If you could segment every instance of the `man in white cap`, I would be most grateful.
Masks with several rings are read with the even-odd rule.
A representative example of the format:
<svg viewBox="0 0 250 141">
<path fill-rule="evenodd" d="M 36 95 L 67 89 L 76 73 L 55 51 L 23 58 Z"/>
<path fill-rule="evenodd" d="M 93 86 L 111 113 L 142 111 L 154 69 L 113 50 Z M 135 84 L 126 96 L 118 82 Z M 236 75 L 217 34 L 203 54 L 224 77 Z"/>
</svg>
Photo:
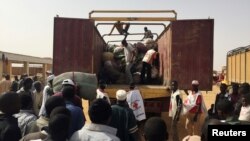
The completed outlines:
<svg viewBox="0 0 250 141">
<path fill-rule="evenodd" d="M 118 90 L 116 93 L 117 104 L 111 106 L 112 110 L 112 116 L 110 124 L 110 126 L 116 128 L 117 130 L 117 134 L 116 134 L 120 139 L 122 141 L 137 141 L 138 139 L 138 129 L 136 121 L 136 119 L 133 112 L 129 107 L 126 101 L 127 96 L 127 92 L 124 90 Z"/>
<path fill-rule="evenodd" d="M 75 106 L 77 106 L 82 109 L 83 109 L 82 105 L 82 101 L 80 97 L 75 93 L 74 96 L 74 98 L 72 102 L 73 102 Z M 74 82 L 70 79 L 65 79 L 64 81 L 63 79 L 62 85 L 62 89 L 66 86 L 70 86 L 74 88 L 75 90 L 76 88 L 76 86 Z M 56 93 L 52 96 L 61 96 L 62 97 L 63 96 L 61 91 Z"/>
<path fill-rule="evenodd" d="M 201 91 L 199 91 L 199 84 L 198 80 L 193 80 L 192 83 L 192 90 L 188 93 L 187 90 L 185 90 L 185 93 L 188 94 L 187 98 L 184 102 L 183 105 L 183 112 L 187 114 L 186 127 L 187 130 L 189 135 L 199 135 L 199 131 L 201 131 L 201 125 L 199 125 L 199 118 L 202 113 L 206 113 L 207 112 L 203 98 Z"/>
<path fill-rule="evenodd" d="M 47 78 L 47 85 L 44 87 L 43 92 L 43 98 L 42 105 L 39 112 L 39 116 L 45 116 L 46 114 L 45 108 L 45 104 L 48 98 L 52 95 L 53 95 L 53 91 L 52 87 L 53 87 L 52 83 L 54 78 L 56 77 L 52 74 L 53 75 L 49 75 Z"/>
</svg>

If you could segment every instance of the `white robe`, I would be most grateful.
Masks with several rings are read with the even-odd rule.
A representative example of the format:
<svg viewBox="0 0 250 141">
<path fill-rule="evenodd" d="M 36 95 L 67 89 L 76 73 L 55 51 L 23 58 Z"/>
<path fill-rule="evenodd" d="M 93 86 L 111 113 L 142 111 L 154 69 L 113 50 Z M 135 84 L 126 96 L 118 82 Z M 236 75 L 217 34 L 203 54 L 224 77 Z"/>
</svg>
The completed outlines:
<svg viewBox="0 0 250 141">
<path fill-rule="evenodd" d="M 39 112 L 39 117 L 42 116 L 46 116 L 46 112 L 45 105 L 47 100 L 50 96 L 47 92 L 50 87 L 49 85 L 46 85 L 43 90 L 43 98 L 42 105 Z"/>
<path fill-rule="evenodd" d="M 134 114 L 137 121 L 141 121 L 145 119 L 146 119 L 145 109 L 144 107 L 144 103 L 141 95 L 139 90 L 130 90 L 127 95 L 127 102 L 129 106 L 133 111 Z"/>
<path fill-rule="evenodd" d="M 201 107 L 202 113 L 207 114 L 207 111 L 203 97 L 200 91 L 199 90 L 196 94 L 192 94 L 192 92 L 190 93 L 189 94 L 183 104 L 183 111 L 182 109 L 183 113 L 181 114 L 187 114 L 193 107 L 197 106 L 196 103 L 198 96 L 201 95 L 201 102 L 202 100 Z"/>
<path fill-rule="evenodd" d="M 182 100 L 182 96 L 179 90 L 177 90 L 173 93 L 172 91 L 170 102 L 169 109 L 169 117 L 170 117 L 174 118 L 177 110 L 177 106 L 176 97 L 178 94 Z"/>
</svg>

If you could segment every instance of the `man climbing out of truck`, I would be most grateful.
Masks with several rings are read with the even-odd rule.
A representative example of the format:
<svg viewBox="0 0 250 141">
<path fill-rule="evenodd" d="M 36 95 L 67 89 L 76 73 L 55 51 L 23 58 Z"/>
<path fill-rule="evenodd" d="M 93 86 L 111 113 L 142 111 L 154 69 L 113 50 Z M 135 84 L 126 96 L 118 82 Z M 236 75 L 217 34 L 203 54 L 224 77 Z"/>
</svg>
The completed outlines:
<svg viewBox="0 0 250 141">
<path fill-rule="evenodd" d="M 178 133 L 177 126 L 180 116 L 182 109 L 182 96 L 180 90 L 178 88 L 178 82 L 174 80 L 174 81 L 171 82 L 171 96 L 169 108 L 169 117 L 172 117 L 172 123 L 171 125 L 173 137 L 173 141 L 179 141 L 179 137 Z"/>
<path fill-rule="evenodd" d="M 147 27 L 144 27 L 144 32 L 145 30 L 143 39 L 149 38 L 153 39 L 153 35 L 150 29 L 149 31 Z"/>
<path fill-rule="evenodd" d="M 154 47 L 154 48 L 147 51 L 142 60 L 143 64 L 143 66 L 141 72 L 141 84 L 144 84 L 145 83 L 144 78 L 145 80 L 145 72 L 147 76 L 147 81 L 148 83 L 151 82 L 152 76 L 151 78 L 152 70 L 151 72 L 152 68 L 152 64 L 154 59 L 156 59 L 157 55 L 157 51 L 158 51 L 157 47 Z"/>
<path fill-rule="evenodd" d="M 122 45 L 124 48 L 124 52 L 126 65 L 125 72 L 127 80 L 127 82 L 128 84 L 133 83 L 133 78 L 131 73 L 131 69 L 134 63 L 135 55 L 136 54 L 135 49 L 132 44 L 126 42 L 128 41 L 124 40 L 122 41 Z"/>
<path fill-rule="evenodd" d="M 125 35 L 124 40 L 126 40 L 128 34 L 128 30 L 130 26 L 130 24 L 128 23 L 126 23 L 118 21 L 115 23 L 114 24 L 113 28 L 112 28 L 110 33 L 109 34 L 109 35 L 112 34 L 112 33 L 114 29 L 115 28 L 116 28 L 120 35 Z"/>
</svg>

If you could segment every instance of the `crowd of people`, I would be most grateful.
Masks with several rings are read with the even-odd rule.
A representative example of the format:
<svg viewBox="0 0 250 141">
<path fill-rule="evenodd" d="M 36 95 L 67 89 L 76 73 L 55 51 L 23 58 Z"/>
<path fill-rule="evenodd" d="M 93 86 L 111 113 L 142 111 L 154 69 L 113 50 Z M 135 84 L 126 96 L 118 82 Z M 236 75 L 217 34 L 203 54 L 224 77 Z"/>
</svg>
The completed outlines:
<svg viewBox="0 0 250 141">
<path fill-rule="evenodd" d="M 250 125 L 250 85 L 247 83 L 242 83 L 241 85 L 234 83 L 231 85 L 231 89 L 228 88 L 227 84 L 221 83 L 220 86 L 220 92 L 217 94 L 214 102 L 208 110 L 206 108 L 202 93 L 199 89 L 199 83 L 197 80 L 193 80 L 191 86 L 192 84 L 192 89 L 189 91 L 185 90 L 183 91 L 187 94 L 186 99 L 183 99 L 183 96 L 181 92 L 178 88 L 178 81 L 171 81 L 171 96 L 169 110 L 169 116 L 172 117 L 171 129 L 172 131 L 172 141 L 179 141 L 179 135 L 178 129 L 180 128 L 179 123 L 180 118 L 186 117 L 186 121 L 185 128 L 189 135 L 182 140 L 187 141 L 208 141 L 208 125 Z M 205 120 L 201 120 L 202 114 Z"/>
<path fill-rule="evenodd" d="M 40 81 L 34 81 L 28 76 L 23 77 L 23 82 L 15 80 L 11 81 L 8 74 L 0 84 L 1 88 L 0 103 L 0 140 L 3 141 L 81 141 L 98 141 L 102 140 L 129 141 L 139 141 L 142 137 L 139 131 L 144 133 L 145 140 L 152 141 L 158 138 L 163 141 L 168 139 L 168 134 L 165 122 L 160 117 L 149 118 L 145 124 L 146 116 L 143 100 L 139 90 L 133 82 L 129 86 L 129 91 L 126 91 L 120 88 L 116 93 L 116 103 L 111 103 L 108 95 L 105 91 L 106 85 L 104 81 L 99 81 L 96 98 L 90 105 L 88 111 L 88 115 L 90 119 L 91 123 L 86 123 L 86 119 L 83 110 L 81 98 L 76 95 L 76 87 L 74 82 L 70 79 L 63 80 L 61 92 L 53 93 L 53 80 L 57 77 L 52 74 L 47 77 L 47 83 L 44 87 Z M 14 91 L 12 87 L 15 82 L 18 88 Z"/>
<path fill-rule="evenodd" d="M 47 77 L 47 83 L 45 86 L 39 81 L 33 79 L 27 76 L 23 76 L 21 81 L 15 77 L 14 81 L 10 81 L 10 76 L 6 75 L 4 80 L 0 82 L 0 141 L 27 141 L 32 140 L 36 141 L 40 140 L 49 141 L 90 141 L 107 140 L 138 141 L 142 138 L 141 133 L 145 141 L 166 141 L 170 136 L 172 141 L 180 141 L 179 128 L 179 122 L 184 116 L 186 119 L 185 129 L 189 135 L 182 140 L 196 140 L 207 141 L 207 131 L 208 125 L 233 125 L 250 124 L 250 85 L 247 83 L 240 84 L 233 83 L 230 90 L 227 85 L 223 83 L 220 84 L 220 91 L 216 96 L 215 101 L 207 111 L 202 93 L 199 89 L 199 81 L 193 80 L 191 84 L 191 90 L 183 90 L 187 96 L 184 100 L 182 91 L 178 89 L 178 81 L 172 81 L 170 89 L 171 96 L 169 106 L 169 117 L 173 118 L 170 126 L 171 134 L 169 137 L 166 123 L 159 117 L 147 117 L 144 106 L 144 102 L 139 89 L 136 87 L 135 83 L 131 82 L 128 87 L 128 92 L 122 89 L 116 90 L 116 103 L 112 102 L 108 94 L 105 90 L 107 84 L 101 80 L 96 91 L 96 99 L 89 105 L 88 113 L 91 123 L 86 123 L 86 119 L 84 113 L 81 99 L 76 93 L 76 87 L 75 82 L 70 79 L 64 79 L 62 82 L 62 88 L 60 92 L 54 93 L 53 88 L 53 80 L 57 77 L 52 74 Z M 203 114 L 205 118 L 204 122 L 199 122 Z"/>
</svg>

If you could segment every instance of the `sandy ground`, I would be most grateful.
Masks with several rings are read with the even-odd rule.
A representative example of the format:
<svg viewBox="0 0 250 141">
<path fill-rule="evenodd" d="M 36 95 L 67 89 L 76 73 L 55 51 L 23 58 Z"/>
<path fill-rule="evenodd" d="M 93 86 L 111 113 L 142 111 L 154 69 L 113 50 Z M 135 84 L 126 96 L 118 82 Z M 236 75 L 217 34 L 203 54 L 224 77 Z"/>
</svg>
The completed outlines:
<svg viewBox="0 0 250 141">
<path fill-rule="evenodd" d="M 216 94 L 219 92 L 219 87 L 215 85 L 213 86 L 213 91 L 202 91 L 202 92 L 205 102 L 207 109 L 209 109 L 211 104 L 214 103 Z M 186 117 L 184 116 L 182 117 L 181 117 L 179 122 L 178 129 L 180 140 L 182 140 L 186 135 L 187 137 L 187 132 L 185 128 Z M 171 118 L 169 118 L 168 113 L 169 112 L 162 112 L 161 116 L 164 121 L 166 122 L 169 134 L 169 140 L 167 141 L 173 141 L 172 138 L 172 132 L 170 126 L 171 128 Z M 87 119 L 87 123 L 89 123 L 90 122 L 87 110 L 88 110 L 89 104 L 90 103 L 86 100 L 83 100 L 84 112 L 85 115 Z M 199 123 L 202 125 L 204 118 L 204 117 L 200 119 Z M 140 134 L 140 140 L 143 141 L 144 141 L 142 134 L 141 132 Z M 186 96 L 183 90 L 183 99 L 187 98 L 186 97 Z"/>
</svg>

